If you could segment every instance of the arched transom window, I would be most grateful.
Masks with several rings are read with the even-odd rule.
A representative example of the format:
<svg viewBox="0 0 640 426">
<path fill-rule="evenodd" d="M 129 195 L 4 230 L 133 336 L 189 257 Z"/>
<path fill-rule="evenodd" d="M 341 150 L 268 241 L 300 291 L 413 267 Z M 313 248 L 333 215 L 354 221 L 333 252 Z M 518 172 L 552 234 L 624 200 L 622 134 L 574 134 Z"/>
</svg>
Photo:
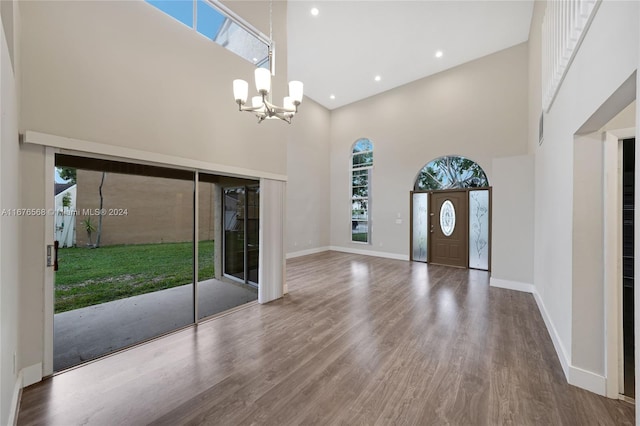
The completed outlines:
<svg viewBox="0 0 640 426">
<path fill-rule="evenodd" d="M 433 190 L 441 190 L 463 188 L 467 188 L 488 187 L 489 183 L 485 173 L 481 167 L 473 161 L 461 156 L 445 156 L 433 160 L 422 168 L 417 177 L 414 186 L 414 190 L 418 191 Z"/>
<path fill-rule="evenodd" d="M 371 219 L 370 215 L 371 199 L 371 173 L 373 165 L 373 144 L 369 139 L 363 138 L 358 140 L 352 145 L 350 171 L 351 170 L 351 242 L 371 243 Z"/>
</svg>

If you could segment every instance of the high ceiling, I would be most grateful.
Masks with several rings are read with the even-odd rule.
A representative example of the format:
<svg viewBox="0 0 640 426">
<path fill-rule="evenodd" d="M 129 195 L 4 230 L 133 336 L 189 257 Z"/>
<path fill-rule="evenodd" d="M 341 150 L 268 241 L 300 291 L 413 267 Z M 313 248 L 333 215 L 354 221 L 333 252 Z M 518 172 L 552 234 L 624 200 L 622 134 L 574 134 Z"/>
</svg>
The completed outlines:
<svg viewBox="0 0 640 426">
<path fill-rule="evenodd" d="M 288 74 L 290 80 L 302 80 L 306 95 L 330 110 L 371 96 L 526 41 L 528 37 L 533 8 L 533 0 L 488 1 L 484 0 L 460 1 L 413 1 L 391 0 L 384 1 L 290 0 L 288 4 Z M 311 8 L 317 8 L 317 15 L 312 15 Z M 441 57 L 435 57 L 438 51 L 443 52 Z"/>
</svg>

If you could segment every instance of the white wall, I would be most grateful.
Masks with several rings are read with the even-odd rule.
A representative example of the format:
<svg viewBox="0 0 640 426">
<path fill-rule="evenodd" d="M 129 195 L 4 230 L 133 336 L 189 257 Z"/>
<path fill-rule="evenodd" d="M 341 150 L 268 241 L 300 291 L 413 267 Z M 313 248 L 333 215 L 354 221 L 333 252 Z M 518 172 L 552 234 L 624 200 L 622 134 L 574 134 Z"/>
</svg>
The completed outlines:
<svg viewBox="0 0 640 426">
<path fill-rule="evenodd" d="M 23 82 L 21 129 L 35 131 L 185 158 L 286 175 L 286 148 L 288 127 L 271 121 L 256 125 L 256 118 L 247 113 L 239 113 L 233 99 L 231 84 L 234 78 L 253 79 L 253 65 L 144 2 L 139 0 L 126 2 L 98 1 L 87 2 L 63 1 L 25 2 L 22 12 L 24 36 L 22 42 Z M 279 71 L 274 83 L 276 96 L 286 93 L 286 3 L 274 2 L 274 36 L 278 44 L 277 67 Z M 267 2 L 231 2 L 240 14 L 251 11 L 250 16 L 263 12 L 259 27 L 268 17 Z"/>
<path fill-rule="evenodd" d="M 572 295 L 571 306 L 573 306 L 572 321 L 572 364 L 599 375 L 604 375 L 604 292 L 604 223 L 603 219 L 604 189 L 603 136 L 599 133 L 577 137 L 574 142 L 573 182 L 574 186 L 573 196 L 572 263 Z"/>
<path fill-rule="evenodd" d="M 329 142 L 330 114 L 328 110 L 307 98 L 300 108 L 300 114 L 294 118 L 297 125 L 291 133 L 287 151 L 287 197 L 286 250 L 289 257 L 305 254 L 328 248 L 330 231 L 329 224 Z"/>
<path fill-rule="evenodd" d="M 532 156 L 519 156 L 494 159 L 492 167 L 493 172 L 492 229 L 492 281 L 499 280 L 507 281 L 501 285 L 506 286 L 510 284 L 515 288 L 523 284 L 530 286 L 533 282 L 533 244 L 534 226 L 533 222 L 534 202 L 533 173 L 534 168 Z"/>
<path fill-rule="evenodd" d="M 11 416 L 15 415 L 14 410 L 16 385 L 20 386 L 18 375 L 13 363 L 14 353 L 18 356 L 19 292 L 20 285 L 19 262 L 20 237 L 19 233 L 20 221 L 19 217 L 2 215 L 0 222 L 0 381 L 0 424 L 8 424 Z M 5 31 L 10 32 L 17 28 L 13 24 L 13 16 L 6 16 L 17 12 L 17 5 L 15 10 L 2 8 L 2 29 L 0 29 L 0 201 L 0 209 L 14 209 L 20 207 L 19 197 L 21 184 L 18 178 L 19 173 L 18 114 L 18 99 L 17 86 L 7 43 L 14 40 L 14 34 L 5 35 Z M 10 28 L 5 28 L 5 22 L 11 22 Z M 15 51 L 12 47 L 15 59 Z"/>
<path fill-rule="evenodd" d="M 479 163 L 493 185 L 492 159 L 525 154 L 527 147 L 527 75 L 528 49 L 526 43 L 513 47 L 370 98 L 332 111 L 331 146 L 331 245 L 340 248 L 366 250 L 376 254 L 387 254 L 409 258 L 409 194 L 419 170 L 432 159 L 449 154 L 463 155 Z M 372 180 L 372 245 L 351 243 L 349 167 L 351 145 L 362 137 L 371 139 L 374 145 L 374 166 Z M 396 223 L 399 214 L 402 224 Z"/>
<path fill-rule="evenodd" d="M 601 214 L 578 209 L 595 207 L 587 202 L 584 185 L 593 183 L 591 178 L 585 178 L 585 170 L 591 167 L 601 167 L 593 146 L 578 145 L 575 134 L 636 70 L 638 62 L 638 2 L 608 2 L 601 3 L 590 28 L 561 86 L 556 99 L 545 119 L 545 133 L 543 145 L 538 146 L 537 129 L 541 102 L 539 77 L 540 61 L 540 28 L 545 6 L 545 2 L 536 2 L 530 37 L 529 63 L 531 80 L 529 90 L 529 125 L 531 130 L 529 134 L 529 150 L 535 154 L 535 223 L 534 284 L 562 363 L 568 367 L 569 381 L 594 390 L 604 389 L 603 365 L 604 349 L 603 283 L 601 277 L 591 276 L 588 281 L 577 282 L 582 278 L 574 273 L 579 270 L 589 270 L 597 274 L 602 262 L 594 266 L 592 255 L 585 254 L 579 244 L 599 244 L 594 235 L 578 235 L 586 229 L 593 233 L 602 232 Z M 602 191 L 600 182 L 594 191 Z"/>
</svg>

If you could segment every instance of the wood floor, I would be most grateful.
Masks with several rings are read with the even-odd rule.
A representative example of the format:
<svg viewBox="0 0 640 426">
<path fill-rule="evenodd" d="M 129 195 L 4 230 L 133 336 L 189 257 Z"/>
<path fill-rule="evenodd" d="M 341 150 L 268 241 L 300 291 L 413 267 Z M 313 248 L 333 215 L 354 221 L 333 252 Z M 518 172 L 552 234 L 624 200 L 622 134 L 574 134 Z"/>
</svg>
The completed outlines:
<svg viewBox="0 0 640 426">
<path fill-rule="evenodd" d="M 303 424 L 386 425 L 622 425 L 635 423 L 634 408 L 628 404 L 602 397 L 568 385 L 532 295 L 488 286 L 488 273 L 332 252 L 327 252 L 287 261 L 289 297 L 263 306 L 257 304 L 62 374 L 24 390 L 18 425 L 119 425 L 248 424 L 293 425 Z"/>
</svg>

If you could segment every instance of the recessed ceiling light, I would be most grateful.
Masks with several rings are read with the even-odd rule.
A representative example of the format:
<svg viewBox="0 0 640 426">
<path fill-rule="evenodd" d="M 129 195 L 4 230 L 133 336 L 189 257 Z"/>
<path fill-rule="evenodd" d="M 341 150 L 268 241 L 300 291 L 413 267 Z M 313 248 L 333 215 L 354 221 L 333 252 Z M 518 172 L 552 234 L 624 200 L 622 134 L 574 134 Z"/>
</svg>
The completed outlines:
<svg viewBox="0 0 640 426">
<path fill-rule="evenodd" d="M 331 94 L 330 97 L 331 100 L 334 100 L 335 99 L 335 95 Z"/>
<path fill-rule="evenodd" d="M 314 16 L 318 16 L 319 12 L 319 9 L 315 7 L 311 9 L 311 14 Z"/>
<path fill-rule="evenodd" d="M 382 76 L 378 75 L 376 76 L 375 76 L 374 80 L 377 82 L 381 81 L 381 77 Z"/>
<path fill-rule="evenodd" d="M 438 49 L 435 53 L 435 57 L 437 58 L 441 58 L 443 55 L 443 51 L 439 50 Z"/>
</svg>

